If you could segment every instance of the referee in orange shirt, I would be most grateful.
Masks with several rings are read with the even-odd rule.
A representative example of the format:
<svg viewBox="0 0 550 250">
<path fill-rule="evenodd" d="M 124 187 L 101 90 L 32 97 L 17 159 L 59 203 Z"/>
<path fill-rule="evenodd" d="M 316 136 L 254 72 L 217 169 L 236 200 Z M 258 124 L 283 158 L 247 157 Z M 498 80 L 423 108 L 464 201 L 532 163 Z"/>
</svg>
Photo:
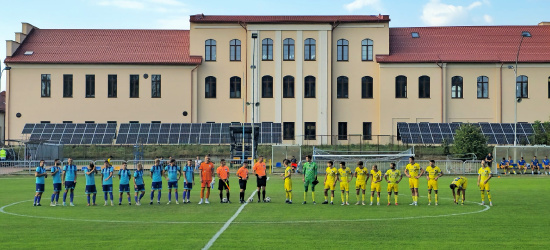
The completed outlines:
<svg viewBox="0 0 550 250">
<path fill-rule="evenodd" d="M 265 192 L 267 178 L 266 173 L 266 165 L 265 165 L 263 156 L 259 156 L 258 158 L 258 162 L 254 163 L 253 170 L 254 172 L 257 177 L 257 185 L 258 203 L 260 203 L 261 202 L 260 197 L 260 188 L 262 191 L 263 201 L 266 202 L 265 200 L 266 194 L 266 190 Z"/>
<path fill-rule="evenodd" d="M 231 203 L 230 200 L 229 183 L 228 179 L 229 175 L 229 169 L 224 159 L 221 159 L 221 165 L 217 168 L 217 172 L 216 172 L 219 179 L 218 187 L 220 199 L 220 203 L 223 203 L 223 190 L 226 190 L 227 198 L 227 203 Z"/>
</svg>

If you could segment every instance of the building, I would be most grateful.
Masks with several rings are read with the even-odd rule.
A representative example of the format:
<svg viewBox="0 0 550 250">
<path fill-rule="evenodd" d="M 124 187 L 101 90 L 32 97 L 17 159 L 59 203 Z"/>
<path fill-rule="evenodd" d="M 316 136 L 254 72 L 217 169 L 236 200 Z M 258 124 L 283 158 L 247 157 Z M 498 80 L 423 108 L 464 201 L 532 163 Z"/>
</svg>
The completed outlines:
<svg viewBox="0 0 550 250">
<path fill-rule="evenodd" d="M 10 139 L 19 139 L 25 123 L 63 123 L 105 122 L 220 123 L 252 121 L 282 123 L 284 144 L 331 144 L 369 142 L 396 142 L 398 122 L 483 122 L 506 123 L 514 122 L 514 90 L 523 101 L 518 105 L 518 122 L 530 122 L 549 119 L 550 101 L 550 26 L 546 23 L 530 26 L 419 27 L 413 28 L 389 28 L 390 16 L 212 16 L 199 14 L 190 17 L 190 30 L 69 30 L 39 29 L 24 22 L 22 33 L 16 33 L 16 41 L 7 41 L 7 89 L 6 136 Z M 514 74 L 516 58 L 518 62 L 516 82 Z M 258 105 L 247 105 L 243 114 L 244 102 Z M 529 32 L 529 37 L 522 36 L 522 32 Z"/>
</svg>

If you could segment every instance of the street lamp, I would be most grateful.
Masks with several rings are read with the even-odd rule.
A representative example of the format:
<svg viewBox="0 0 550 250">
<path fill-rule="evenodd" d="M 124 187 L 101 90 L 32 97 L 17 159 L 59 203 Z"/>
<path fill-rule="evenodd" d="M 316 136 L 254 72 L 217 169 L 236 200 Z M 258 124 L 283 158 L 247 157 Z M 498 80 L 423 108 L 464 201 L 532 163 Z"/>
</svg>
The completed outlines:
<svg viewBox="0 0 550 250">
<path fill-rule="evenodd" d="M 518 102 L 521 102 L 521 97 L 523 96 L 518 96 L 517 93 L 518 93 L 517 78 L 518 63 L 519 55 L 522 43 L 524 38 L 527 37 L 531 37 L 531 36 L 530 32 L 526 31 L 522 31 L 521 35 L 521 39 L 519 44 L 515 62 L 514 73 L 516 85 L 515 98 L 515 110 L 514 131 L 514 146 L 517 146 L 517 106 Z"/>
<path fill-rule="evenodd" d="M 1 82 L 2 75 L 5 70 L 9 70 L 12 68 L 7 66 L 5 68 L 0 71 L 0 84 Z"/>
<path fill-rule="evenodd" d="M 255 78 L 255 72 L 256 66 L 255 64 L 256 40 L 258 37 L 258 33 L 252 33 L 251 36 L 254 41 L 253 46 L 252 60 L 252 64 L 250 67 L 252 71 L 252 104 L 251 102 L 252 108 L 252 150 L 251 154 L 252 158 L 252 164 L 254 164 L 255 154 L 255 123 L 255 108 L 260 105 L 258 104 L 260 103 L 255 102 L 255 86 L 254 82 Z"/>
</svg>

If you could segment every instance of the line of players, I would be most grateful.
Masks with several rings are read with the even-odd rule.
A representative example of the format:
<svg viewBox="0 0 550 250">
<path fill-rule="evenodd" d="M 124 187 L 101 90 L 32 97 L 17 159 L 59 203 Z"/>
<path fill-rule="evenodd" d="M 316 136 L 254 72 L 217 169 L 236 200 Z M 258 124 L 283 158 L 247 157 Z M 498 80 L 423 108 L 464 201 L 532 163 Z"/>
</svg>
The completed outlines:
<svg viewBox="0 0 550 250">
<path fill-rule="evenodd" d="M 179 205 L 178 183 L 183 176 L 184 189 L 182 197 L 182 203 L 190 203 L 190 193 L 195 183 L 193 160 L 188 160 L 186 165 L 182 168 L 176 165 L 176 161 L 172 159 L 167 167 L 162 167 L 160 160 L 156 159 L 154 164 L 149 171 L 152 179 L 150 199 L 149 205 L 153 205 L 154 195 L 157 190 L 157 203 L 160 204 L 164 177 L 168 183 L 168 205 L 172 199 L 172 189 L 175 193 L 175 202 Z M 199 204 L 209 204 L 210 189 L 214 187 L 214 174 L 219 178 L 218 187 L 221 203 L 230 203 L 229 168 L 226 164 L 225 160 L 221 159 L 221 164 L 214 173 L 214 164 L 208 154 L 199 166 L 201 187 Z M 69 193 L 70 206 L 74 206 L 74 191 L 77 181 L 77 166 L 73 164 L 73 160 L 69 157 L 67 165 L 61 168 L 61 163 L 57 158 L 54 162 L 54 166 L 49 170 L 53 180 L 53 192 L 51 199 L 50 206 L 58 206 L 62 182 L 65 187 L 63 198 L 63 206 L 67 205 L 66 200 Z M 127 167 L 127 163 L 123 162 L 118 174 L 119 182 L 119 205 L 122 205 L 123 193 L 127 194 L 128 204 L 131 206 L 130 183 L 133 179 L 134 193 L 134 200 L 136 205 L 141 205 L 141 200 L 145 194 L 144 176 L 145 172 L 141 163 L 137 165 L 137 170 L 132 173 Z M 113 206 L 113 187 L 114 169 L 107 159 L 101 169 L 101 184 L 104 194 L 105 206 L 107 206 L 110 197 L 110 205 Z M 92 162 L 85 171 L 85 179 L 86 183 L 85 192 L 87 196 L 87 205 L 95 206 L 97 190 L 95 182 L 96 168 Z M 266 167 L 261 155 L 252 169 L 257 178 L 257 184 L 258 202 L 260 202 L 260 193 L 263 197 L 263 201 L 266 202 Z M 45 180 L 48 176 L 48 172 L 45 168 L 43 159 L 35 171 L 36 183 L 36 192 L 34 198 L 33 206 L 41 206 L 40 202 L 45 189 Z M 239 169 L 236 174 L 239 180 L 240 194 L 240 202 L 245 203 L 244 196 L 249 175 L 248 166 L 246 161 Z M 226 190 L 226 198 L 223 197 L 223 190 Z"/>
<path fill-rule="evenodd" d="M 356 180 L 355 184 L 357 205 L 361 204 L 366 206 L 365 201 L 366 185 L 369 178 L 371 178 L 371 189 L 370 204 L 372 206 L 375 193 L 377 194 L 377 205 L 380 205 L 380 196 L 381 190 L 382 174 L 377 165 L 373 165 L 370 171 L 364 167 L 362 161 L 358 162 L 354 173 L 352 174 L 351 169 L 346 166 L 345 162 L 341 162 L 339 170 L 335 167 L 333 161 L 327 163 L 326 173 L 324 181 L 324 195 L 325 201 L 321 204 L 329 204 L 328 197 L 328 193 L 330 189 L 330 204 L 334 205 L 334 195 L 336 183 L 340 181 L 340 186 L 342 205 L 349 205 L 349 184 L 354 176 Z M 410 205 L 418 206 L 418 192 L 419 180 L 425 172 L 428 172 L 428 205 L 432 204 L 432 198 L 431 194 L 433 189 L 435 196 L 435 205 L 438 205 L 438 180 L 443 174 L 440 168 L 435 165 L 435 161 L 431 160 L 426 170 L 414 161 L 414 157 L 410 157 L 404 173 L 409 179 L 409 186 L 412 196 L 412 202 Z M 317 172 L 318 168 L 316 163 L 312 162 L 312 158 L 309 154 L 303 167 L 304 199 L 303 204 L 307 204 L 307 194 L 310 186 L 312 191 L 312 202 L 316 205 L 315 196 L 315 187 L 318 182 L 317 177 Z M 394 193 L 395 205 L 398 205 L 398 184 L 402 180 L 403 176 L 400 171 L 396 169 L 396 163 L 390 163 L 390 168 L 384 175 L 384 180 L 388 183 L 387 187 L 388 197 L 388 206 L 391 205 L 391 195 Z M 489 203 L 492 207 L 489 182 L 492 176 L 491 169 L 483 159 L 478 174 L 477 185 L 480 189 L 482 202 L 481 205 L 485 205 L 485 193 L 487 193 Z M 466 177 L 461 176 L 454 179 L 450 185 L 453 195 L 454 202 L 464 204 L 467 185 L 468 181 Z M 292 180 L 291 182 L 292 170 L 289 160 L 285 160 L 284 186 L 286 194 L 286 202 L 292 205 Z M 362 192 L 361 201 L 359 196 Z M 455 195 L 455 188 L 457 191 Z"/>
<path fill-rule="evenodd" d="M 523 157 L 519 160 L 517 164 L 518 168 L 518 172 L 521 174 L 525 174 L 528 166 L 531 166 L 531 175 L 536 175 L 534 174 L 543 175 L 541 174 L 550 175 L 550 161 L 546 155 L 542 162 L 542 166 L 536 156 L 533 156 L 533 159 L 531 160 L 531 164 L 527 164 Z M 500 168 L 504 170 L 504 174 L 507 175 L 512 173 L 517 174 L 514 168 L 514 161 L 510 155 L 507 160 L 503 157 L 499 164 Z"/>
</svg>

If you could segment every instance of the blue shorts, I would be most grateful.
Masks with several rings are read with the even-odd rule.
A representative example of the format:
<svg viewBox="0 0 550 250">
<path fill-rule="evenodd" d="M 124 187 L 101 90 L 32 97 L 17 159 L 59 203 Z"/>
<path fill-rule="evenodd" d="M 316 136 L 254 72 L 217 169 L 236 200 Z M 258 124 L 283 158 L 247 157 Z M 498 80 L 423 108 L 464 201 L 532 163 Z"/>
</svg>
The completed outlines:
<svg viewBox="0 0 550 250">
<path fill-rule="evenodd" d="M 85 194 L 96 194 L 97 192 L 96 186 L 94 185 L 86 185 L 85 190 Z"/>
<path fill-rule="evenodd" d="M 62 187 L 61 183 L 53 183 L 53 190 L 54 192 L 58 192 L 61 191 Z"/>
<path fill-rule="evenodd" d="M 36 192 L 44 192 L 45 188 L 45 184 L 40 184 L 36 183 Z"/>
<path fill-rule="evenodd" d="M 76 185 L 77 184 L 73 181 L 65 181 L 65 190 L 71 189 L 74 190 Z"/>
<path fill-rule="evenodd" d="M 145 185 L 143 184 L 139 184 L 141 185 L 135 185 L 138 187 L 135 187 L 135 192 L 144 191 L 145 191 Z"/>
<path fill-rule="evenodd" d="M 168 182 L 168 188 L 171 189 L 177 189 L 178 187 L 178 182 L 176 181 L 172 181 Z"/>
<path fill-rule="evenodd" d="M 192 190 L 193 184 L 192 182 L 186 182 L 188 183 L 184 183 L 184 189 L 187 190 Z"/>
<path fill-rule="evenodd" d="M 103 191 L 104 192 L 112 192 L 113 188 L 113 185 L 111 184 L 107 184 L 109 185 L 102 185 Z"/>
<path fill-rule="evenodd" d="M 152 182 L 152 190 L 162 190 L 162 181 L 158 182 Z"/>
<path fill-rule="evenodd" d="M 130 192 L 130 189 L 129 184 L 120 184 L 119 187 L 119 192 L 121 193 L 126 192 Z"/>
</svg>

